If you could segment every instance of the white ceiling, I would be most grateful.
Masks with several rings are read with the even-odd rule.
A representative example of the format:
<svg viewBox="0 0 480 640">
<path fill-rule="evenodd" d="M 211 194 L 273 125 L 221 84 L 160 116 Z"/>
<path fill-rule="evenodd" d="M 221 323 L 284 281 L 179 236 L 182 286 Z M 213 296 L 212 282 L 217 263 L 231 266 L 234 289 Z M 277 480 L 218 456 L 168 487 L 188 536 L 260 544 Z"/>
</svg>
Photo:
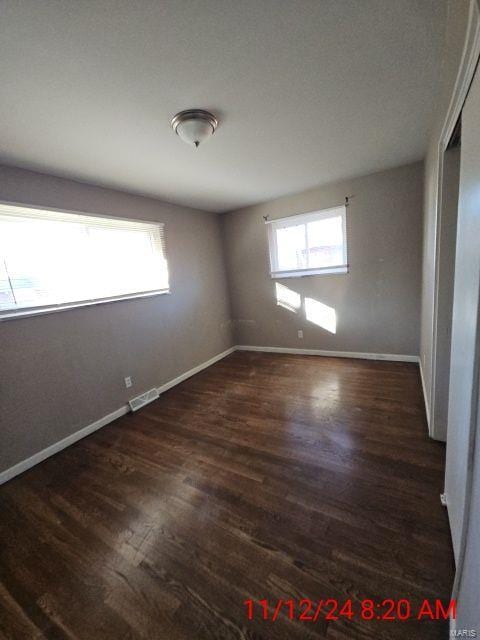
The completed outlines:
<svg viewBox="0 0 480 640">
<path fill-rule="evenodd" d="M 0 162 L 16 165 L 145 194 L 203 209 L 224 211 L 340 179 L 368 173 L 419 159 L 424 155 L 437 86 L 445 13 L 444 0 L 94 0 L 0 0 Z M 192 107 L 208 108 L 219 116 L 220 124 L 215 136 L 197 150 L 182 143 L 168 125 L 175 112 Z"/>
</svg>

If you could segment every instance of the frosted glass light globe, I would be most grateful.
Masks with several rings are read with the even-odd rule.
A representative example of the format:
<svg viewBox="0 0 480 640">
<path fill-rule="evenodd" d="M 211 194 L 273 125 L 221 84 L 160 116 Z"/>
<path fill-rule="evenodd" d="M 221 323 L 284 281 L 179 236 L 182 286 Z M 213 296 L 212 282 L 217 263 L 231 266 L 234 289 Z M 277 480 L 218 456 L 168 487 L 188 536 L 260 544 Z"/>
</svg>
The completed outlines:
<svg viewBox="0 0 480 640">
<path fill-rule="evenodd" d="M 192 146 L 197 147 L 211 136 L 215 132 L 218 122 L 214 115 L 207 111 L 199 109 L 191 109 L 180 112 L 174 116 L 171 122 L 172 127 L 177 134 L 183 141 Z"/>
</svg>

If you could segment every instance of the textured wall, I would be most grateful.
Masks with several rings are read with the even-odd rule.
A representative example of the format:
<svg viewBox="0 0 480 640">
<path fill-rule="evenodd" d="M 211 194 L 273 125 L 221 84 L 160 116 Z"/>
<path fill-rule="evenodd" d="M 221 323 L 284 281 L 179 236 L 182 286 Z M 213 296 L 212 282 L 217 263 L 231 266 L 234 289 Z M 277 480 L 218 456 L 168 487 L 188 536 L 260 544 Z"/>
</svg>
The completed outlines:
<svg viewBox="0 0 480 640">
<path fill-rule="evenodd" d="M 164 222 L 170 275 L 171 294 L 141 299 L 109 303 L 27 318 L 0 322 L 0 472 L 120 407 L 133 395 L 162 384 L 232 346 L 229 309 L 218 216 L 145 198 L 9 167 L 0 167 L 0 200 Z M 134 387 L 126 390 L 123 377 L 132 375 Z"/>
<path fill-rule="evenodd" d="M 232 312 L 237 344 L 307 348 L 347 351 L 416 355 L 419 350 L 419 333 L 422 226 L 423 167 L 420 162 L 410 165 L 318 188 L 226 214 L 222 218 Z M 352 196 L 347 212 L 348 257 L 350 272 L 346 275 L 326 275 L 274 280 L 269 276 L 267 234 L 263 218 L 267 214 L 271 219 L 330 207 L 343 202 L 346 195 Z M 336 309 L 337 327 L 335 335 L 307 320 L 303 307 L 297 314 L 276 304 L 276 282 L 300 294 L 303 304 L 307 298 Z M 298 328 L 304 330 L 304 340 L 297 339 Z"/>
</svg>

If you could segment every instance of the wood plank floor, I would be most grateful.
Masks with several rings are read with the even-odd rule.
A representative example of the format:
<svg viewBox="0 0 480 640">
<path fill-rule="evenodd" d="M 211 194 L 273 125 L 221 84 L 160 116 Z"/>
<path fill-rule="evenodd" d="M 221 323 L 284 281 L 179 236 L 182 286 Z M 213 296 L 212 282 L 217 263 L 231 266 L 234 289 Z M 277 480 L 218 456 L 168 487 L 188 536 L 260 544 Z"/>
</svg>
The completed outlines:
<svg viewBox="0 0 480 640">
<path fill-rule="evenodd" d="M 454 571 L 446 515 L 438 500 L 443 484 L 444 446 L 428 440 L 417 365 L 303 356 L 237 352 L 171 390 L 138 414 L 125 416 L 0 488 L 0 637 L 11 639 L 42 638 L 57 639 L 266 640 L 447 638 L 446 624 L 438 621 L 387 622 L 360 618 L 310 621 L 290 620 L 285 608 L 275 622 L 263 619 L 259 608 L 250 622 L 243 601 L 267 599 L 273 609 L 278 599 L 351 600 L 357 608 L 361 600 L 409 599 L 414 609 L 424 598 L 449 600 Z"/>
</svg>

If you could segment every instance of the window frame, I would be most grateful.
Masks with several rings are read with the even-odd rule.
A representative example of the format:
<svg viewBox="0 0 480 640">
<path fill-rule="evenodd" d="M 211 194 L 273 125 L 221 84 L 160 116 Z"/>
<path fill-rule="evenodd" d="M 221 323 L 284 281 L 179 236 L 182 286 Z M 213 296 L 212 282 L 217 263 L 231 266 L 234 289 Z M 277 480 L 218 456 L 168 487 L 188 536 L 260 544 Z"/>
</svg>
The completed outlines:
<svg viewBox="0 0 480 640">
<path fill-rule="evenodd" d="M 348 246 L 346 216 L 346 205 L 340 205 L 328 208 L 271 220 L 266 220 L 268 235 L 269 257 L 270 275 L 272 279 L 300 277 L 319 275 L 346 274 L 349 272 L 348 256 Z M 278 267 L 278 255 L 276 233 L 276 229 L 284 229 L 293 226 L 306 225 L 310 222 L 327 219 L 340 214 L 342 221 L 343 243 L 343 263 L 339 265 L 331 265 L 324 267 L 317 267 L 300 269 L 280 270 Z M 307 251 L 308 249 L 308 238 L 307 240 Z"/>
<path fill-rule="evenodd" d="M 172 292 L 169 279 L 168 289 L 158 289 L 99 298 L 93 298 L 82 300 L 62 303 L 43 305 L 29 306 L 0 310 L 0 322 L 21 318 L 51 314 L 72 309 L 100 305 L 114 302 L 168 295 Z M 87 217 L 108 219 L 139 224 L 154 225 L 160 227 L 161 231 L 163 253 L 167 266 L 169 261 L 167 255 L 164 229 L 165 223 L 153 220 L 140 219 L 74 210 L 41 206 L 29 203 L 24 203 L 0 200 L 0 216 L 2 207 L 9 207 L 27 210 L 41 211 L 48 213 Z"/>
</svg>

